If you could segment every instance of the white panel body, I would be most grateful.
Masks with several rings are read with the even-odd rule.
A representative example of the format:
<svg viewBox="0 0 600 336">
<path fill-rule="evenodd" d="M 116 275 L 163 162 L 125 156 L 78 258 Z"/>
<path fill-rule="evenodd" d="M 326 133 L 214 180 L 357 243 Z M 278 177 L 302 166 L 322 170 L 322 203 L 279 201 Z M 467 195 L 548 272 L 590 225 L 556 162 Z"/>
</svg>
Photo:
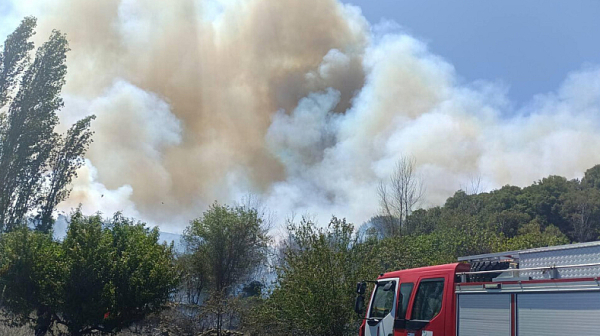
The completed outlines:
<svg viewBox="0 0 600 336">
<path fill-rule="evenodd" d="M 510 294 L 493 294 L 484 293 L 480 294 L 468 294 L 458 295 L 457 324 L 457 336 L 479 336 L 483 335 L 492 336 L 510 336 L 511 332 L 510 328 L 511 308 Z"/>
<path fill-rule="evenodd" d="M 576 335 L 600 335 L 600 292 L 563 292 L 561 293 L 525 293 L 517 295 L 517 336 L 553 336 Z"/>
</svg>

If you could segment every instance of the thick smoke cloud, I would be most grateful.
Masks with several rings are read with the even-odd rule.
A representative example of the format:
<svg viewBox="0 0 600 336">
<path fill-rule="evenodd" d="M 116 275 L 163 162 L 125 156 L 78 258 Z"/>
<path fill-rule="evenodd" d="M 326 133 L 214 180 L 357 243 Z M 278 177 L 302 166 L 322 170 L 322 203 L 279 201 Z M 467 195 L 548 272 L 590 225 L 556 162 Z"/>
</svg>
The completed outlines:
<svg viewBox="0 0 600 336">
<path fill-rule="evenodd" d="M 509 184 L 526 185 L 551 173 L 577 178 L 588 168 L 600 162 L 600 93 L 600 68 L 590 67 L 571 73 L 556 92 L 534 97 L 526 107 L 515 109 L 507 98 L 505 86 L 487 82 L 463 83 L 450 64 L 428 51 L 425 44 L 389 26 L 370 27 L 357 8 L 331 0 L 261 0 L 137 1 L 126 0 L 82 1 L 12 1 L 10 15 L 3 19 L 14 27 L 22 16 L 33 14 L 39 17 L 38 41 L 43 41 L 53 27 L 67 33 L 72 48 L 68 60 L 69 72 L 64 93 L 66 105 L 60 116 L 65 124 L 91 113 L 97 114 L 95 141 L 69 201 L 62 205 L 64 210 L 83 202 L 84 210 L 111 212 L 118 209 L 171 230 L 181 230 L 188 220 L 199 215 L 213 200 L 231 202 L 253 192 L 280 218 L 293 214 L 311 213 L 324 223 L 331 214 L 348 217 L 352 222 L 361 223 L 377 211 L 376 184 L 390 174 L 400 156 L 413 155 L 426 187 L 424 206 L 438 204 L 474 177 L 480 177 L 487 190 Z"/>
</svg>

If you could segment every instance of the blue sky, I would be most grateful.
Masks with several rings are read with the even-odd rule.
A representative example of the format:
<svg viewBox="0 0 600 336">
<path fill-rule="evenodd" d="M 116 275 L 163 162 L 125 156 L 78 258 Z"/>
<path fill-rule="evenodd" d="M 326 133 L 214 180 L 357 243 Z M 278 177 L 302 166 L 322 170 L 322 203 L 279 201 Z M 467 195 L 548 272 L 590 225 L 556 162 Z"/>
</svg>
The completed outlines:
<svg viewBox="0 0 600 336">
<path fill-rule="evenodd" d="M 509 96 L 518 106 L 530 100 L 533 95 L 556 90 L 569 72 L 578 70 L 590 64 L 600 65 L 600 0 L 588 0 L 560 1 L 556 0 L 498 1 L 463 0 L 459 1 L 435 0 L 416 1 L 398 0 L 345 0 L 345 2 L 359 6 L 367 19 L 374 24 L 386 19 L 396 21 L 408 33 L 428 43 L 430 50 L 446 59 L 455 66 L 458 74 L 466 82 L 482 79 L 501 82 L 509 87 Z"/>
</svg>

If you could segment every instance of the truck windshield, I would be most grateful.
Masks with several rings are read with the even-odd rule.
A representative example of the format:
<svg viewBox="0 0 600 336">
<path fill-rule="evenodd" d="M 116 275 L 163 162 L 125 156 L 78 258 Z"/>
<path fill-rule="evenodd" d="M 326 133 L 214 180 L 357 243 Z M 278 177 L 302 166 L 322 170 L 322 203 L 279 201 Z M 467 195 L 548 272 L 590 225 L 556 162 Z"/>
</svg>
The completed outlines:
<svg viewBox="0 0 600 336">
<path fill-rule="evenodd" d="M 389 314 L 394 306 L 395 292 L 395 282 L 379 282 L 376 288 L 373 300 L 371 305 L 369 317 L 374 318 L 382 318 Z"/>
</svg>

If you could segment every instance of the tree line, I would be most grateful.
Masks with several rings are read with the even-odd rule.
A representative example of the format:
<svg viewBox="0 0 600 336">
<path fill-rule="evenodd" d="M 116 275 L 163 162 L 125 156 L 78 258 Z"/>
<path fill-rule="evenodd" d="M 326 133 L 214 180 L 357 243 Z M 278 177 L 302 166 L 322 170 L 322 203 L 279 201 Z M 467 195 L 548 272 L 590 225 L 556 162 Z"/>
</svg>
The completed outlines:
<svg viewBox="0 0 600 336">
<path fill-rule="evenodd" d="M 91 115 L 77 122 L 63 135 L 54 131 L 59 121 L 56 113 L 62 106 L 60 91 L 64 83 L 68 45 L 66 37 L 57 31 L 31 56 L 34 46 L 30 41 L 36 22 L 34 18 L 25 18 L 15 32 L 8 36 L 0 53 L 0 323 L 11 326 L 28 326 L 34 335 L 76 335 L 125 333 L 175 335 L 229 335 L 232 329 L 250 335 L 356 335 L 359 319 L 352 309 L 356 282 L 375 278 L 379 273 L 400 269 L 454 262 L 459 256 L 596 240 L 600 231 L 600 165 L 590 168 L 580 181 L 552 175 L 523 188 L 509 185 L 483 193 L 476 182 L 467 190 L 459 190 L 442 205 L 425 209 L 419 207 L 425 183 L 416 173 L 414 158 L 400 158 L 393 174 L 377 186 L 381 209 L 368 221 L 356 227 L 341 217 L 333 216 L 328 224 L 317 223 L 308 216 L 287 220 L 285 234 L 274 238 L 269 211 L 251 202 L 229 205 L 215 202 L 198 218 L 191 221 L 184 232 L 185 252 L 176 253 L 173 245 L 160 242 L 158 230 L 118 213 L 109 218 L 98 215 L 87 216 L 76 210 L 70 214 L 66 237 L 58 242 L 52 235 L 56 206 L 69 195 L 70 185 L 92 140 Z"/>
</svg>

